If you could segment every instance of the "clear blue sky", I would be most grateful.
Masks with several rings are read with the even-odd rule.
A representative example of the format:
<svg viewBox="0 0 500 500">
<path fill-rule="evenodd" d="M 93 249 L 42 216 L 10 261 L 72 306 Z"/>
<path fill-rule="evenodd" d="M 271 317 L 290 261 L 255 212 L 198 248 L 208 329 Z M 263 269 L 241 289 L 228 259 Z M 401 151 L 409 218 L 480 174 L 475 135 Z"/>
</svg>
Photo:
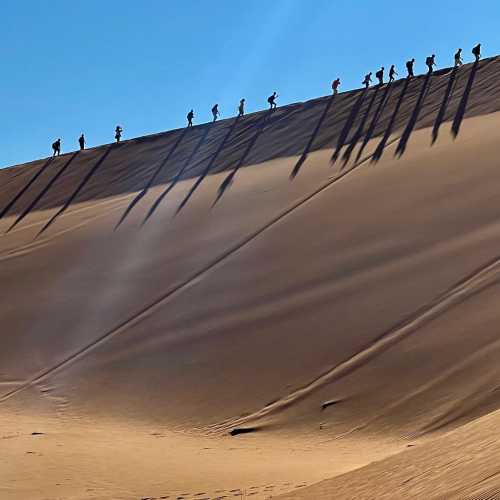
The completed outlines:
<svg viewBox="0 0 500 500">
<path fill-rule="evenodd" d="M 477 42 L 483 42 L 483 56 L 495 55 L 500 51 L 499 0 L 466 1 L 318 0 L 138 0 L 72 2 L 67 0 L 2 0 L 1 10 L 0 149 L 0 167 L 47 156 L 53 139 L 62 137 L 64 151 L 75 149 L 79 133 L 85 132 L 89 146 L 111 142 L 116 124 L 124 126 L 124 139 L 184 126 L 186 113 L 192 106 L 196 115 L 195 123 L 208 121 L 212 104 L 219 103 L 223 118 L 234 114 L 239 98 L 246 97 L 248 112 L 267 107 L 266 97 L 276 89 L 280 105 L 329 94 L 331 81 L 337 75 L 342 78 L 342 90 L 358 87 L 364 73 L 395 63 L 402 74 L 404 61 L 414 56 L 421 71 L 426 54 L 436 52 L 438 66 L 449 65 L 456 47 L 463 46 L 466 59 L 470 60 L 470 48 Z"/>
</svg>

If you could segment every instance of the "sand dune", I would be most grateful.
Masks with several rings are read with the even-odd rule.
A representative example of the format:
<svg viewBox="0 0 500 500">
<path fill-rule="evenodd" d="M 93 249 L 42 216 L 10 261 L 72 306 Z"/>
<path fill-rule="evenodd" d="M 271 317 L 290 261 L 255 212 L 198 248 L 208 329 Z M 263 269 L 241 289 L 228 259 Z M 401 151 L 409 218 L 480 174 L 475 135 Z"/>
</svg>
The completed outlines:
<svg viewBox="0 0 500 500">
<path fill-rule="evenodd" d="M 4 291 L 0 361 L 0 497 L 8 499 L 200 498 L 339 498 L 470 498 L 500 489 L 495 463 L 497 448 L 493 434 L 500 406 L 498 312 L 500 257 L 498 134 L 500 92 L 496 83 L 500 59 L 495 58 L 380 88 L 350 92 L 206 125 L 154 135 L 0 170 L 0 276 Z"/>
</svg>

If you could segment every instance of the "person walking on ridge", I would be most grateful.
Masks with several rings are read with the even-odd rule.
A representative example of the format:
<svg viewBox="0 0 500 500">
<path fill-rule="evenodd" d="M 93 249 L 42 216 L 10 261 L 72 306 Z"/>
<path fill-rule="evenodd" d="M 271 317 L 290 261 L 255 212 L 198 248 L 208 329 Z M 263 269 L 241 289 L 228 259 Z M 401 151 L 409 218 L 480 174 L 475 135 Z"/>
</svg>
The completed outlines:
<svg viewBox="0 0 500 500">
<path fill-rule="evenodd" d="M 395 76 L 399 76 L 398 75 L 395 69 L 395 64 L 391 65 L 389 72 L 389 83 L 391 83 L 395 80 Z"/>
<path fill-rule="evenodd" d="M 332 87 L 333 95 L 335 95 L 338 93 L 338 89 L 340 85 L 340 78 L 336 78 L 332 83 Z"/>
<path fill-rule="evenodd" d="M 123 131 L 122 127 L 118 125 L 117 125 L 115 129 L 115 138 L 117 143 L 119 143 L 121 139 L 121 135 Z"/>
<path fill-rule="evenodd" d="M 369 72 L 365 77 L 362 83 L 365 87 L 367 89 L 372 81 L 371 77 L 372 73 L 373 72 Z"/>
<path fill-rule="evenodd" d="M 191 127 L 193 126 L 192 120 L 193 121 L 194 116 L 194 112 L 192 108 L 189 113 L 187 115 L 188 125 L 186 126 Z"/>
<path fill-rule="evenodd" d="M 211 111 L 213 116 L 213 122 L 215 122 L 220 114 L 218 108 L 218 104 L 216 104 L 212 107 Z"/>
<path fill-rule="evenodd" d="M 462 56 L 461 58 L 462 50 L 460 47 L 455 54 L 454 57 L 454 68 L 457 68 L 463 65 Z"/>
<path fill-rule="evenodd" d="M 240 101 L 238 108 L 238 117 L 242 117 L 244 114 L 245 99 L 243 97 Z"/>
<path fill-rule="evenodd" d="M 53 153 L 53 157 L 58 156 L 60 155 L 61 145 L 61 140 L 59 137 L 52 145 Z"/>
<path fill-rule="evenodd" d="M 385 68 L 383 67 L 381 67 L 381 69 L 377 71 L 375 75 L 379 82 L 379 86 L 382 86 L 384 83 L 383 78 L 384 80 L 384 72 Z"/>
<path fill-rule="evenodd" d="M 412 59 L 406 62 L 407 74 L 408 72 L 407 78 L 410 79 L 414 77 L 414 66 L 415 60 L 413 57 Z"/>
<path fill-rule="evenodd" d="M 426 58 L 426 64 L 428 68 L 428 74 L 432 74 L 434 69 L 433 69 L 435 65 L 436 67 L 435 58 L 435 54 L 431 54 L 433 55 Z"/>
<path fill-rule="evenodd" d="M 275 93 L 274 91 L 272 95 L 268 97 L 267 102 L 268 102 L 270 106 L 270 110 L 276 109 L 277 106 L 275 101 L 278 96 L 276 92 Z"/>
<path fill-rule="evenodd" d="M 82 133 L 78 140 L 80 148 L 80 150 L 84 150 L 85 148 L 85 141 L 84 134 Z"/>
<path fill-rule="evenodd" d="M 478 62 L 481 56 L 481 44 L 479 43 L 472 49 L 472 53 L 475 57 L 475 62 Z"/>
</svg>

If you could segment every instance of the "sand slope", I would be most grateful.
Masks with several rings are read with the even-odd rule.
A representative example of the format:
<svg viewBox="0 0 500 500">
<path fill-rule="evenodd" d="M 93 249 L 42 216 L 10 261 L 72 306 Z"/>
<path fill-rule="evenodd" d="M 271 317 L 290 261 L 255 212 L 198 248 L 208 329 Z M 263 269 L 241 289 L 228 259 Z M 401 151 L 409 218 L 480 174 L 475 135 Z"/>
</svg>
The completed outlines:
<svg viewBox="0 0 500 500">
<path fill-rule="evenodd" d="M 500 407 L 498 309 L 500 265 L 498 207 L 499 170 L 497 153 L 500 94 L 496 84 L 500 58 L 406 82 L 314 100 L 244 117 L 128 141 L 0 171 L 0 275 L 5 297 L 1 302 L 0 401 L 2 498 L 200 498 L 243 497 L 261 499 L 297 489 L 298 498 L 359 498 L 392 494 L 429 498 L 429 492 L 473 491 L 483 464 L 476 448 L 487 441 L 496 414 L 483 417 Z M 423 465 L 440 473 L 424 475 L 403 489 L 375 490 L 380 476 L 406 481 L 406 469 Z M 465 461 L 458 470 L 445 464 L 438 453 L 449 446 L 451 459 Z M 310 484 L 335 476 L 331 483 Z"/>
</svg>

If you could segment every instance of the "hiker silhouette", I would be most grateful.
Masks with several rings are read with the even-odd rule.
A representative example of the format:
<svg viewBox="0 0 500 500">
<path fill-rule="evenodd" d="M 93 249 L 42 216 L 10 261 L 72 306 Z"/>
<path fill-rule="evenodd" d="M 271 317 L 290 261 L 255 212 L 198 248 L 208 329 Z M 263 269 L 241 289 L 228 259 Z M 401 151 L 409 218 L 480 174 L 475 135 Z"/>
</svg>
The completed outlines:
<svg viewBox="0 0 500 500">
<path fill-rule="evenodd" d="M 399 76 L 398 75 L 395 69 L 395 65 L 391 65 L 389 72 L 389 83 L 391 83 L 395 80 L 395 76 Z"/>
<path fill-rule="evenodd" d="M 84 150 L 85 148 L 85 138 L 83 133 L 82 133 L 78 140 L 80 148 L 80 150 Z"/>
<path fill-rule="evenodd" d="M 370 84 L 372 81 L 371 77 L 372 73 L 373 72 L 369 72 L 365 77 L 362 83 L 364 86 L 365 84 L 365 88 L 368 88 Z"/>
<path fill-rule="evenodd" d="M 475 57 L 475 61 L 478 62 L 481 56 L 481 45 L 480 43 L 473 47 L 472 52 L 472 53 Z"/>
<path fill-rule="evenodd" d="M 218 104 L 216 104 L 212 107 L 211 111 L 213 116 L 213 122 L 215 122 L 220 114 L 218 108 Z"/>
<path fill-rule="evenodd" d="M 409 78 L 409 79 L 414 77 L 414 66 L 415 60 L 413 57 L 412 59 L 406 62 L 407 73 L 407 78 Z"/>
<path fill-rule="evenodd" d="M 276 92 L 272 92 L 274 93 L 272 95 L 268 97 L 267 102 L 269 103 L 271 111 L 273 109 L 276 109 L 277 106 L 275 101 L 278 96 Z"/>
<path fill-rule="evenodd" d="M 336 95 L 338 92 L 338 86 L 339 88 L 341 81 L 340 83 L 340 78 L 336 78 L 332 83 L 332 90 L 334 95 Z"/>
<path fill-rule="evenodd" d="M 380 67 L 382 68 L 378 71 L 377 71 L 375 75 L 379 82 L 379 86 L 382 86 L 384 82 L 383 80 L 384 78 L 384 67 Z"/>
<path fill-rule="evenodd" d="M 60 155 L 61 147 L 61 140 L 59 137 L 52 145 L 53 153 L 53 157 L 57 155 L 58 156 Z"/>
<path fill-rule="evenodd" d="M 432 54 L 432 56 L 428 56 L 426 59 L 426 64 L 428 68 L 428 74 L 432 74 L 433 72 L 434 66 L 436 66 L 435 61 L 435 54 Z"/>
<path fill-rule="evenodd" d="M 188 125 L 186 126 L 191 127 L 193 126 L 192 120 L 193 121 L 194 116 L 194 112 L 192 108 L 189 113 L 187 115 Z"/>
<path fill-rule="evenodd" d="M 238 116 L 240 117 L 244 115 L 244 112 L 245 100 L 243 97 L 240 101 L 238 108 Z"/>
<path fill-rule="evenodd" d="M 455 68 L 460 67 L 463 63 L 461 55 L 462 54 L 462 50 L 460 47 L 455 54 L 454 57 L 454 66 Z"/>
<path fill-rule="evenodd" d="M 121 126 L 117 125 L 115 129 L 115 138 L 117 143 L 119 143 L 121 139 L 121 135 L 123 131 L 123 129 Z"/>
</svg>

